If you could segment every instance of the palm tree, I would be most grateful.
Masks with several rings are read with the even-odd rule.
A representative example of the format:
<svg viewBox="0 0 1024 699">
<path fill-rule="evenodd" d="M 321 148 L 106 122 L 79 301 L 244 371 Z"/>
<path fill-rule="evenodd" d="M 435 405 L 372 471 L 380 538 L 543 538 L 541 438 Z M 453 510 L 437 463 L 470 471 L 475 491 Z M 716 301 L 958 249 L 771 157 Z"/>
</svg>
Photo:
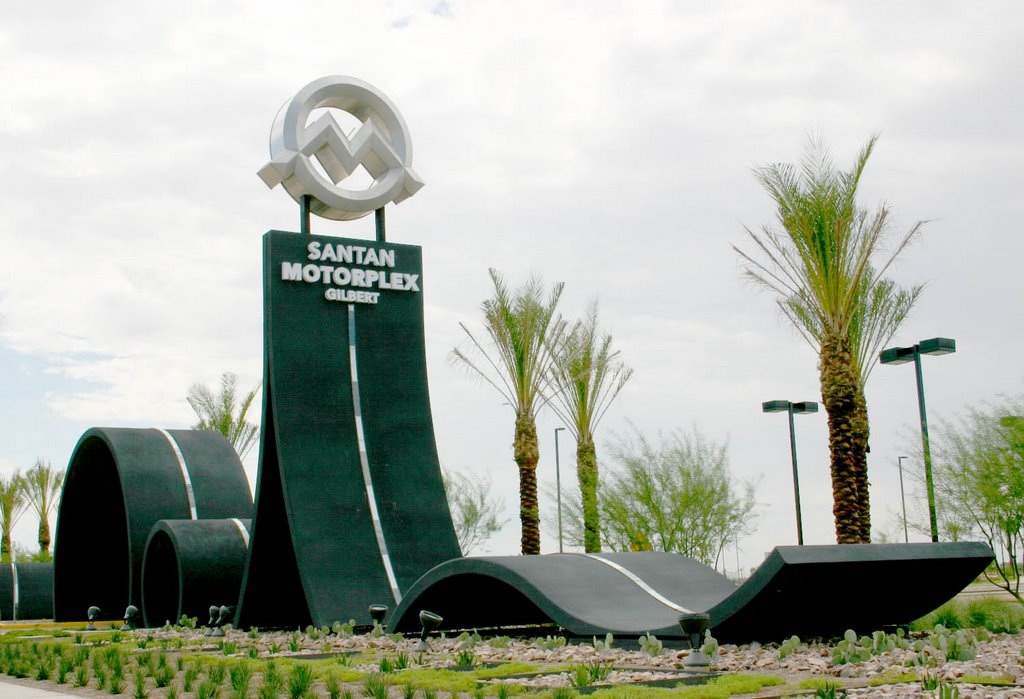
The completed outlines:
<svg viewBox="0 0 1024 699">
<path fill-rule="evenodd" d="M 259 383 L 238 402 L 237 397 L 237 375 L 226 371 L 221 377 L 221 388 L 219 393 L 215 393 L 203 384 L 195 383 L 188 389 L 187 400 L 199 418 L 199 422 L 193 425 L 193 429 L 215 431 L 220 433 L 232 444 L 240 459 L 244 459 L 246 455 L 259 440 L 259 427 L 245 419 L 248 412 L 260 387 Z"/>
<path fill-rule="evenodd" d="M 42 558 L 48 559 L 51 540 L 48 518 L 55 505 L 60 494 L 63 483 L 64 470 L 55 470 L 50 463 L 37 459 L 35 463 L 26 473 L 23 479 L 26 499 L 39 518 L 38 533 L 39 550 Z"/>
<path fill-rule="evenodd" d="M 611 350 L 612 336 L 600 332 L 598 321 L 598 305 L 595 300 L 589 308 L 585 319 L 574 326 L 559 346 L 550 348 L 555 358 L 551 375 L 554 397 L 552 407 L 577 439 L 577 473 L 582 499 L 583 536 L 585 552 L 596 552 L 601 550 L 601 537 L 598 504 L 598 465 L 593 434 L 608 408 L 634 372 L 617 358 L 620 352 Z"/>
<path fill-rule="evenodd" d="M 497 270 L 490 269 L 489 273 L 494 287 L 494 295 L 482 303 L 485 339 L 479 339 L 465 324 L 459 323 L 469 340 L 469 351 L 473 357 L 456 348 L 449 354 L 452 361 L 463 366 L 496 389 L 515 414 L 513 454 L 519 470 L 520 490 L 521 550 L 524 555 L 540 554 L 540 537 L 536 471 L 539 453 L 535 419 L 536 413 L 546 402 L 544 391 L 553 360 L 550 349 L 564 332 L 565 324 L 555 312 L 563 287 L 563 283 L 556 283 L 545 299 L 542 280 L 534 276 L 512 293 Z"/>
<path fill-rule="evenodd" d="M 27 505 L 24 482 L 21 473 L 17 470 L 6 478 L 0 475 L 0 562 L 9 564 L 12 560 L 11 532 Z"/>
<path fill-rule="evenodd" d="M 745 229 L 759 254 L 758 258 L 733 246 L 744 262 L 746 276 L 777 294 L 780 310 L 818 353 L 822 399 L 828 413 L 829 439 L 836 533 L 838 543 L 866 543 L 871 540 L 866 455 L 868 449 L 869 427 L 864 388 L 877 351 L 888 342 L 919 296 L 923 286 L 901 288 L 884 276 L 891 263 L 920 232 L 923 222 L 917 222 L 887 251 L 881 246 L 889 231 L 889 209 L 884 203 L 871 213 L 856 203 L 857 187 L 878 136 L 871 136 L 848 172 L 836 170 L 826 146 L 812 138 L 799 168 L 791 164 L 776 164 L 755 168 L 755 176 L 776 203 L 778 227 L 765 226 L 758 232 Z"/>
</svg>

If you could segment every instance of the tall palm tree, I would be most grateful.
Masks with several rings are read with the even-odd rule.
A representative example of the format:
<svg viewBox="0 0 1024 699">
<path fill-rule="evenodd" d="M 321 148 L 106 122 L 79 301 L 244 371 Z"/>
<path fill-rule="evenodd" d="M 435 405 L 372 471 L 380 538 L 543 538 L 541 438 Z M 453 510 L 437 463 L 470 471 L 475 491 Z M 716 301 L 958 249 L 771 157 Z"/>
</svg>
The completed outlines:
<svg viewBox="0 0 1024 699">
<path fill-rule="evenodd" d="M 859 181 L 878 137 L 872 135 L 849 171 L 837 171 L 823 142 L 812 138 L 799 168 L 791 164 L 774 164 L 754 169 L 756 177 L 777 206 L 777 226 L 766 225 L 757 232 L 746 230 L 757 251 L 751 255 L 733 246 L 744 262 L 746 276 L 779 295 L 779 309 L 819 354 L 819 383 L 828 419 L 836 534 L 838 543 L 868 543 L 871 537 L 866 455 L 868 448 L 869 428 L 864 389 L 876 352 L 888 342 L 919 296 L 923 286 L 901 288 L 884 276 L 891 263 L 920 232 L 923 222 L 917 222 L 886 251 L 882 246 L 890 229 L 888 207 L 884 204 L 870 212 L 856 204 Z"/>
<path fill-rule="evenodd" d="M 221 375 L 221 388 L 217 394 L 203 384 L 195 383 L 188 389 L 187 400 L 199 418 L 199 422 L 193 425 L 193 429 L 215 431 L 220 433 L 232 444 L 240 459 L 244 459 L 247 454 L 259 440 L 259 426 L 246 421 L 246 416 L 260 387 L 259 383 L 239 401 L 237 397 L 237 376 L 229 371 Z"/>
<path fill-rule="evenodd" d="M 63 483 L 64 471 L 54 469 L 50 463 L 37 459 L 35 463 L 26 473 L 23 479 L 26 499 L 28 503 L 39 517 L 38 534 L 39 551 L 43 558 L 48 558 L 51 539 L 48 518 L 57 502 Z"/>
<path fill-rule="evenodd" d="M 561 344 L 551 348 L 555 358 L 551 375 L 554 398 L 552 407 L 576 438 L 577 475 L 581 493 L 584 548 L 588 552 L 597 552 L 602 548 L 598 504 L 598 465 L 593 434 L 606 411 L 634 372 L 619 359 L 619 350 L 613 351 L 611 334 L 601 334 L 598 321 L 598 306 L 596 299 L 591 305 L 584 320 L 574 325 Z"/>
<path fill-rule="evenodd" d="M 546 402 L 544 390 L 553 361 L 550 347 L 558 345 L 557 339 L 564 333 L 565 323 L 554 314 L 564 285 L 558 282 L 545 298 L 543 281 L 535 275 L 512 293 L 497 270 L 490 269 L 489 273 L 494 287 L 494 295 L 481 304 L 484 315 L 484 338 L 478 338 L 465 324 L 459 323 L 469 340 L 468 354 L 455 347 L 449 356 L 453 362 L 461 365 L 496 389 L 515 414 L 513 453 L 519 471 L 520 489 L 521 550 L 524 555 L 540 554 L 540 536 L 536 473 L 539 451 L 535 420 L 536 413 Z"/>
<path fill-rule="evenodd" d="M 27 505 L 24 482 L 20 471 L 16 471 L 6 478 L 0 475 L 0 562 L 9 564 L 12 560 L 11 532 L 20 517 L 24 512 Z"/>
</svg>

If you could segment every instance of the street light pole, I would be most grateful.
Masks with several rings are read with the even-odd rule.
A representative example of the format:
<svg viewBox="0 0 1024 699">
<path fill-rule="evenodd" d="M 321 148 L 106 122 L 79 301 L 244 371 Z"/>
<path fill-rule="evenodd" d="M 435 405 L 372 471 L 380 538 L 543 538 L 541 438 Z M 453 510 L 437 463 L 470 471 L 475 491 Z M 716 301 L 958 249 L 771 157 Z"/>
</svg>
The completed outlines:
<svg viewBox="0 0 1024 699">
<path fill-rule="evenodd" d="M 909 457 L 904 456 L 899 456 L 898 459 L 899 475 L 900 479 L 901 495 L 903 514 L 903 520 L 905 535 L 905 543 L 909 543 L 905 498 L 904 489 L 904 485 L 902 464 L 902 460 Z"/>
<path fill-rule="evenodd" d="M 914 360 L 916 378 L 923 451 L 927 497 L 928 501 L 931 536 L 933 542 L 939 541 L 931 458 L 921 364 L 921 354 L 940 355 L 952 353 L 956 350 L 955 340 L 948 338 L 931 338 L 909 347 L 896 347 L 884 350 L 880 354 L 879 359 L 881 364 L 901 364 Z"/>
<path fill-rule="evenodd" d="M 564 430 L 564 427 L 557 427 L 555 431 L 556 474 L 556 488 L 557 510 L 558 533 L 559 553 L 563 553 L 563 536 L 562 513 L 562 504 L 560 482 L 560 463 L 559 440 L 559 432 Z"/>
<path fill-rule="evenodd" d="M 798 545 L 803 545 L 802 515 L 800 498 L 794 421 L 793 414 L 815 413 L 818 409 L 818 403 L 811 401 L 806 401 L 795 403 L 781 400 L 762 402 L 762 412 L 779 412 L 786 411 L 788 414 L 793 480 L 798 541 Z"/>
</svg>

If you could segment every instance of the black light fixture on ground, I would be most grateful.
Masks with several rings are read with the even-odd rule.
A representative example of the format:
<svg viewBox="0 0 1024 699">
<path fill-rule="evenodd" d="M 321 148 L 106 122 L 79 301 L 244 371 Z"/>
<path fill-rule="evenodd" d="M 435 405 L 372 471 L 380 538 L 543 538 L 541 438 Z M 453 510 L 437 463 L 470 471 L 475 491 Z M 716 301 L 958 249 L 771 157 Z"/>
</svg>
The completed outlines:
<svg viewBox="0 0 1024 699">
<path fill-rule="evenodd" d="M 933 355 L 942 355 L 956 352 L 956 344 L 954 339 L 946 338 L 932 338 L 920 342 L 910 347 L 895 347 L 883 350 L 878 357 L 881 364 L 903 364 L 911 361 L 915 363 L 916 378 L 926 484 L 932 542 L 939 542 L 934 489 L 922 374 L 920 358 L 922 354 Z"/>
<path fill-rule="evenodd" d="M 803 545 L 802 519 L 800 499 L 795 434 L 793 414 L 817 413 L 819 404 L 813 401 L 792 402 L 784 400 L 774 400 L 762 403 L 762 411 L 766 413 L 787 412 L 789 417 L 789 427 L 795 503 L 798 540 L 798 545 Z"/>
<path fill-rule="evenodd" d="M 554 430 L 555 438 L 556 472 L 556 488 L 557 510 L 559 553 L 563 552 L 562 498 L 561 497 L 560 475 L 559 432 L 565 429 L 564 427 L 559 427 Z"/>
</svg>

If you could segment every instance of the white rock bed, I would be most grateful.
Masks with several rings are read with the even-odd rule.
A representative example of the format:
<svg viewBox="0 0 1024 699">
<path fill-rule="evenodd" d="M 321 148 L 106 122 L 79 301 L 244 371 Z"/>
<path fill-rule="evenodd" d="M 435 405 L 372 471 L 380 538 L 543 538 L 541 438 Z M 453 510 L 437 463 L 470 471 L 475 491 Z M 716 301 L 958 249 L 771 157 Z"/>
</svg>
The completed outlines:
<svg viewBox="0 0 1024 699">
<path fill-rule="evenodd" d="M 776 644 L 723 645 L 714 656 L 711 670 L 717 673 L 749 673 L 779 676 L 792 686 L 807 678 L 835 678 L 845 685 L 850 697 L 935 697 L 935 691 L 923 691 L 919 682 L 905 682 L 897 685 L 865 686 L 874 678 L 911 673 L 919 675 L 923 669 L 907 665 L 917 653 L 898 649 L 861 662 L 838 665 L 832 663 L 832 646 L 821 642 L 802 645 L 782 660 Z M 572 644 L 548 650 L 531 641 L 513 640 L 504 647 L 494 647 L 484 640 L 471 649 L 478 664 L 525 663 L 538 666 L 539 674 L 550 668 L 554 671 L 532 677 L 494 680 L 541 688 L 571 685 L 566 666 L 599 662 L 612 665 L 616 670 L 603 684 L 626 684 L 671 678 L 686 670 L 684 663 L 688 652 L 668 649 L 656 658 L 636 650 L 626 650 L 615 647 L 598 651 L 590 643 Z M 260 659 L 265 659 L 272 648 L 280 648 L 282 658 L 309 655 L 373 652 L 379 657 L 393 658 L 403 652 L 413 667 L 450 668 L 464 647 L 458 639 L 430 639 L 431 650 L 420 657 L 414 637 L 396 641 L 384 636 L 359 635 L 341 639 L 333 636 L 316 640 L 301 636 L 299 652 L 289 652 L 291 634 L 260 633 L 254 640 L 241 631 L 228 630 L 227 639 L 237 646 L 236 656 L 243 657 L 250 646 L 258 647 Z M 958 686 L 961 697 L 1024 698 L 1024 635 L 994 634 L 978 644 L 976 658 L 966 661 L 940 662 L 926 671 Z M 1006 687 L 973 685 L 962 681 L 964 676 L 1001 678 L 1014 684 Z M 183 639 L 181 631 L 137 631 L 137 635 Z M 765 688 L 757 697 L 792 696 L 793 689 Z M 378 664 L 352 664 L 352 669 L 368 672 L 378 671 Z M 214 652 L 220 639 L 205 638 L 203 647 Z M 186 634 L 185 640 L 198 640 L 200 633 Z M 198 647 L 185 645 L 185 652 Z"/>
</svg>

